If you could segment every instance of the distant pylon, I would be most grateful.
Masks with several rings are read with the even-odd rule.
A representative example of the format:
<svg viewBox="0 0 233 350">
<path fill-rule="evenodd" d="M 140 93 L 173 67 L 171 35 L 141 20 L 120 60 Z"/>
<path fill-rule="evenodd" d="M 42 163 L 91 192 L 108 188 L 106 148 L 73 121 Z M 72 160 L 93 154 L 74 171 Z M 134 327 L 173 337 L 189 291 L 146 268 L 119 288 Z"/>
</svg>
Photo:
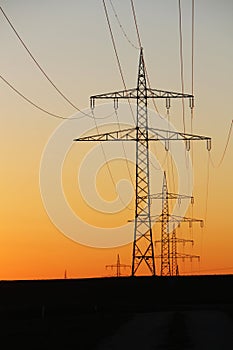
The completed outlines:
<svg viewBox="0 0 233 350">
<path fill-rule="evenodd" d="M 189 222 L 190 226 L 194 222 L 200 222 L 201 225 L 203 225 L 203 220 L 173 215 L 169 213 L 169 200 L 174 199 L 180 200 L 190 198 L 193 205 L 193 197 L 191 196 L 177 194 L 168 192 L 168 189 L 166 176 L 166 172 L 164 172 L 162 192 L 151 196 L 152 199 L 162 199 L 162 211 L 161 215 L 157 218 L 156 222 L 161 222 L 161 239 L 154 242 L 156 243 L 161 243 L 161 251 L 160 255 L 155 257 L 160 257 L 161 264 L 160 268 L 160 272 L 161 276 L 167 276 L 176 275 L 178 270 L 177 260 L 178 256 L 177 251 L 177 247 L 176 243 L 179 242 L 185 243 L 193 240 L 177 239 L 176 236 L 176 232 L 173 226 L 173 233 L 170 232 L 170 224 L 172 223 Z M 184 255 L 181 257 L 185 258 L 186 256 Z M 192 258 L 189 254 L 188 257 Z"/>
<path fill-rule="evenodd" d="M 65 270 L 64 273 L 64 279 L 67 279 L 67 270 Z"/>
<path fill-rule="evenodd" d="M 184 259 L 183 260 L 188 258 L 191 260 L 194 258 L 200 260 L 200 256 L 199 255 L 195 255 L 178 253 L 177 250 L 177 243 L 181 243 L 184 245 L 189 242 L 192 243 L 193 246 L 194 242 L 192 239 L 177 238 L 176 235 L 176 229 L 174 228 L 172 233 L 171 244 L 171 274 L 172 276 L 177 275 L 179 275 L 179 267 L 177 259 L 180 258 Z"/>
<path fill-rule="evenodd" d="M 90 100 L 91 104 L 91 109 L 94 110 L 95 104 L 95 100 L 100 99 L 113 100 L 115 109 L 118 109 L 118 100 L 123 99 L 128 101 L 132 99 L 136 99 L 137 108 L 136 127 L 120 130 L 74 139 L 74 141 L 99 141 L 103 142 L 116 141 L 136 141 L 136 189 L 134 225 L 133 254 L 132 252 L 132 276 L 135 276 L 139 271 L 139 267 L 144 265 L 152 276 L 156 274 L 155 268 L 154 249 L 152 235 L 152 228 L 153 224 L 151 219 L 150 194 L 149 141 L 160 141 L 165 143 L 165 149 L 171 140 L 184 140 L 188 151 L 190 148 L 190 141 L 197 140 L 207 140 L 207 148 L 210 149 L 210 138 L 202 136 L 152 128 L 149 126 L 147 105 L 148 99 L 162 99 L 166 101 L 166 109 L 170 110 L 170 103 L 171 99 L 183 99 L 188 98 L 190 102 L 190 108 L 192 109 L 194 105 L 194 95 L 154 89 L 147 87 L 147 81 L 146 72 L 143 54 L 143 50 L 141 47 L 140 52 L 137 80 L 137 87 L 130 89 L 91 96 Z"/>
<path fill-rule="evenodd" d="M 116 268 L 116 276 L 118 277 L 122 276 L 121 269 L 122 268 L 127 269 L 125 268 L 129 268 L 131 267 L 130 265 L 122 264 L 120 262 L 120 257 L 118 253 L 117 256 L 117 263 L 115 264 L 110 265 L 106 265 L 106 269 L 110 268 L 112 269 Z"/>
</svg>

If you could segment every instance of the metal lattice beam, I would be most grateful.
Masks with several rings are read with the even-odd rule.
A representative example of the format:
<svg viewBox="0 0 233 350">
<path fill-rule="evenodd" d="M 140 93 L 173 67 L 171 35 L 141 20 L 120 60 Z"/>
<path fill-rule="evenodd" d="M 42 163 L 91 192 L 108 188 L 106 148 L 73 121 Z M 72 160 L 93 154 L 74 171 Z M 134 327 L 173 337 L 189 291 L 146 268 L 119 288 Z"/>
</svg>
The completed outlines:
<svg viewBox="0 0 233 350">
<path fill-rule="evenodd" d="M 131 266 L 126 264 L 122 264 L 120 261 L 120 256 L 121 255 L 117 254 L 117 260 L 116 264 L 112 264 L 108 265 L 105 266 L 107 270 L 108 268 L 115 269 L 116 269 L 116 276 L 118 277 L 122 276 L 121 269 L 122 268 L 127 269 L 125 268 L 130 268 Z"/>
<path fill-rule="evenodd" d="M 162 192 L 157 194 L 151 195 L 152 199 L 162 199 L 162 211 L 161 215 L 157 216 L 152 216 L 156 221 L 161 223 L 161 239 L 155 241 L 155 244 L 160 242 L 161 246 L 161 254 L 155 256 L 160 258 L 161 262 L 161 276 L 172 276 L 177 274 L 179 270 L 178 268 L 177 259 L 179 257 L 188 258 L 197 257 L 192 255 L 184 254 L 177 254 L 177 243 L 181 243 L 192 242 L 193 245 L 193 240 L 183 239 L 176 237 L 176 231 L 174 227 L 172 233 L 170 233 L 169 226 L 170 222 L 177 223 L 184 222 L 188 222 L 190 226 L 194 222 L 200 222 L 201 225 L 203 225 L 203 220 L 192 218 L 176 216 L 169 213 L 169 200 L 174 199 L 178 199 L 178 200 L 190 198 L 193 204 L 193 197 L 191 196 L 177 194 L 168 192 L 168 188 L 167 184 L 166 173 L 164 172 Z"/>
<path fill-rule="evenodd" d="M 169 222 L 169 213 L 168 194 L 168 190 L 167 186 L 166 173 L 164 172 L 163 186 L 162 189 L 162 204 L 161 225 L 161 276 L 169 276 L 171 275 L 170 264 L 170 243 Z"/>
<path fill-rule="evenodd" d="M 145 263 L 149 270 L 151 275 L 155 275 L 155 268 L 154 251 L 152 235 L 152 229 L 150 207 L 150 194 L 149 171 L 149 143 L 148 126 L 147 103 L 147 95 L 146 78 L 144 62 L 142 51 L 141 50 L 139 65 L 137 88 L 137 106 L 136 149 L 136 192 L 135 215 L 134 240 L 133 248 L 132 269 L 132 276 L 134 276 L 142 263 Z M 142 222 L 141 218 L 146 216 L 147 220 Z"/>
<path fill-rule="evenodd" d="M 107 93 L 100 94 L 91 96 L 90 101 L 91 108 L 94 108 L 96 99 L 109 99 L 114 100 L 115 105 L 116 103 L 117 105 L 118 99 L 138 99 L 138 93 L 137 95 L 138 90 L 137 88 L 134 88 L 130 89 Z M 185 94 L 181 93 L 155 89 L 148 88 L 145 84 L 144 86 L 144 90 L 146 93 L 147 99 L 165 99 L 169 100 L 172 99 L 189 98 L 190 100 L 190 106 L 194 106 L 194 96 L 190 94 Z"/>
<path fill-rule="evenodd" d="M 143 138 L 147 141 L 186 141 L 186 142 L 190 141 L 194 141 L 207 140 L 207 149 L 209 150 L 211 146 L 211 138 L 204 136 L 185 133 L 165 130 L 149 128 L 145 129 L 141 129 L 137 128 L 131 128 L 109 132 L 85 136 L 73 140 L 76 141 L 102 141 L 100 142 L 107 141 L 134 141 L 138 142 L 139 140 Z"/>
<path fill-rule="evenodd" d="M 183 259 L 188 258 L 186 257 L 192 258 L 196 258 L 197 256 L 186 254 L 181 254 L 177 252 L 177 243 L 181 243 L 184 245 L 187 243 L 192 243 L 193 246 L 194 242 L 192 239 L 188 239 L 178 238 L 176 235 L 176 229 L 174 229 L 172 233 L 171 242 L 171 274 L 172 276 L 180 274 L 179 273 L 179 269 L 177 259 L 183 257 Z"/>
</svg>

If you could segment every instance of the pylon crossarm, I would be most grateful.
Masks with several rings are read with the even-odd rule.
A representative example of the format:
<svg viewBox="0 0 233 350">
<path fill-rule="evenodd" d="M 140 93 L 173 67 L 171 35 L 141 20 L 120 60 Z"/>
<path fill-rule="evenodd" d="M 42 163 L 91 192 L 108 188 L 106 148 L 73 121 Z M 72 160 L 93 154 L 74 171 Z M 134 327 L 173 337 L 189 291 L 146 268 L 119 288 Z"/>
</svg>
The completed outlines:
<svg viewBox="0 0 233 350">
<path fill-rule="evenodd" d="M 73 140 L 76 141 L 121 141 L 135 141 L 136 139 L 136 128 L 130 128 L 128 129 L 119 130 L 115 131 L 106 133 L 98 134 L 87 136 L 81 137 Z"/>
<path fill-rule="evenodd" d="M 173 238 L 171 239 L 178 243 L 183 243 L 183 244 L 187 243 L 191 243 L 194 244 L 194 240 L 190 239 L 185 239 L 179 238 L 175 237 L 177 238 Z"/>
<path fill-rule="evenodd" d="M 190 243 L 194 244 L 194 241 L 192 239 L 188 239 L 176 238 L 178 237 L 174 238 L 172 236 L 171 241 L 174 241 L 178 243 Z M 154 242 L 156 246 L 157 243 L 161 243 L 161 240 L 155 240 Z"/>
<path fill-rule="evenodd" d="M 199 222 L 203 228 L 204 222 L 202 219 L 198 219 L 186 217 L 178 216 L 170 214 L 168 214 L 168 222 L 173 222 L 177 223 L 184 222 L 188 222 L 190 225 L 194 222 Z M 151 221 L 154 222 L 163 222 L 164 220 L 162 216 L 163 215 L 155 215 L 151 216 Z M 140 219 L 145 222 L 147 221 L 147 218 L 143 219 L 144 218 Z"/>
<path fill-rule="evenodd" d="M 105 266 L 106 270 L 108 268 L 113 268 L 117 266 L 118 265 L 107 265 Z"/>
<path fill-rule="evenodd" d="M 148 129 L 152 134 L 148 137 L 148 141 L 177 141 L 184 140 L 186 143 L 186 147 L 189 151 L 190 147 L 189 142 L 196 140 L 207 140 L 207 149 L 210 150 L 211 146 L 211 138 L 203 136 L 188 134 L 171 131 L 156 129 L 150 128 Z M 118 130 L 111 132 L 104 133 L 91 135 L 78 138 L 73 140 L 76 141 L 133 141 L 138 141 L 137 128 L 127 128 L 129 129 Z M 142 132 L 142 130 L 139 131 Z"/>
<path fill-rule="evenodd" d="M 162 90 L 156 89 L 147 88 L 147 98 L 183 98 L 187 98 L 194 99 L 194 96 L 191 94 L 187 94 L 176 92 Z"/>
<path fill-rule="evenodd" d="M 126 268 L 131 268 L 131 265 L 124 264 L 120 264 L 121 267 Z"/>
<path fill-rule="evenodd" d="M 137 218 L 137 222 L 144 223 L 149 222 L 150 220 L 149 220 L 147 215 L 145 214 L 139 214 L 141 215 L 137 217 Z M 153 220 L 153 222 L 158 220 L 160 217 L 160 215 L 154 215 L 156 216 L 152 215 L 154 216 L 150 215 L 152 216 L 150 217 L 151 219 L 151 223 Z M 136 219 L 131 219 L 133 220 L 128 220 L 128 222 L 135 222 L 136 220 Z M 160 222 L 159 220 L 158 222 Z"/>
<path fill-rule="evenodd" d="M 113 264 L 111 265 L 105 265 L 106 270 L 108 268 L 115 268 L 119 265 Z M 123 267 L 124 268 L 129 267 L 130 269 L 131 265 L 123 264 L 122 265 L 120 262 L 119 267 Z"/>
<path fill-rule="evenodd" d="M 96 95 L 92 95 L 90 98 L 90 102 L 91 108 L 94 108 L 95 103 L 95 99 L 111 99 L 117 101 L 115 100 L 122 99 L 127 99 L 132 98 L 136 99 L 137 97 L 137 89 L 135 88 L 131 88 L 133 89 L 129 89 L 120 91 L 115 91 L 113 92 L 100 94 Z"/>
<path fill-rule="evenodd" d="M 155 240 L 154 242 L 156 246 L 157 243 L 161 243 L 161 240 Z"/>
<path fill-rule="evenodd" d="M 198 255 L 182 254 L 184 253 L 180 254 L 182 253 L 177 253 L 176 258 L 185 259 L 185 258 L 189 258 L 191 260 L 195 258 L 199 260 L 200 260 L 200 256 Z"/>
<path fill-rule="evenodd" d="M 100 94 L 91 96 L 90 99 L 90 105 L 92 109 L 95 107 L 95 100 L 98 99 L 109 99 L 114 100 L 114 103 L 118 103 L 118 99 L 137 99 L 138 95 L 137 96 L 138 89 L 136 88 L 131 88 L 133 89 L 129 89 L 107 93 Z M 167 100 L 167 104 L 170 109 L 170 99 L 179 98 L 189 98 L 190 100 L 190 107 L 193 108 L 194 104 L 194 96 L 190 94 L 185 94 L 177 92 L 168 91 L 162 90 L 157 89 L 145 88 L 147 96 L 147 98 L 165 99 Z"/>
<path fill-rule="evenodd" d="M 205 140 L 209 143 L 211 142 L 211 138 L 209 137 L 198 135 L 191 134 L 179 132 L 168 130 L 158 129 L 152 128 L 148 128 L 149 133 L 151 133 L 149 137 L 149 140 L 159 141 L 163 140 L 166 141 L 178 141 L 182 140 L 186 141 Z"/>
<path fill-rule="evenodd" d="M 179 194 L 173 193 L 167 193 L 167 198 L 165 199 L 176 199 L 180 200 L 185 199 L 191 199 L 191 201 L 193 201 L 193 197 L 191 196 Z M 155 200 L 153 199 L 158 199 L 160 200 L 164 198 L 164 194 L 162 193 L 158 193 L 156 194 L 152 194 L 150 195 L 150 199 Z"/>
<path fill-rule="evenodd" d="M 186 217 L 178 216 L 174 215 L 170 215 L 169 221 L 172 222 L 189 222 L 191 224 L 194 222 L 199 222 L 202 226 L 204 223 L 205 222 L 201 219 L 198 219 Z"/>
</svg>

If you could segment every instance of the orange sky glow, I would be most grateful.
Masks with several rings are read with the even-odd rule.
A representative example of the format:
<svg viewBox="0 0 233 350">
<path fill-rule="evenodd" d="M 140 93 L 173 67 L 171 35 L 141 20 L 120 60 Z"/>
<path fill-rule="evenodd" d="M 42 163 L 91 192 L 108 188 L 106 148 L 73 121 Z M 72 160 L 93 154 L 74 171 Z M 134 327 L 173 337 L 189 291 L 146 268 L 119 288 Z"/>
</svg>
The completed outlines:
<svg viewBox="0 0 233 350">
<path fill-rule="evenodd" d="M 117 271 L 104 268 L 108 264 L 116 264 L 118 253 L 122 263 L 130 265 L 132 260 L 133 223 L 128 222 L 134 218 L 134 191 L 135 181 L 134 146 L 127 146 L 127 153 L 133 157 L 126 163 L 121 143 L 118 148 L 104 145 L 105 153 L 112 157 L 107 166 L 103 162 L 101 145 L 75 143 L 73 139 L 81 134 L 98 133 L 93 119 L 84 116 L 67 104 L 43 76 L 20 43 L 4 17 L 0 12 L 0 26 L 2 46 L 0 69 L 2 76 L 30 99 L 47 110 L 73 120 L 62 120 L 48 115 L 29 104 L 0 79 L 1 99 L 1 173 L 0 280 L 64 278 L 65 270 L 69 278 L 104 277 L 112 275 Z M 232 136 L 221 165 L 217 166 L 224 150 L 232 120 L 233 62 L 233 49 L 231 43 L 233 31 L 233 1 L 195 0 L 194 86 L 195 106 L 192 128 L 194 134 L 205 135 L 212 138 L 212 150 L 208 153 L 205 142 L 194 142 L 191 149 L 192 169 L 182 168 L 159 143 L 151 145 L 151 152 L 158 162 L 153 170 L 152 185 L 155 191 L 161 191 L 163 171 L 167 173 L 169 190 L 173 192 L 191 188 L 195 200 L 193 207 L 188 205 L 184 215 L 204 220 L 204 229 L 196 222 L 191 229 L 186 222 L 176 231 L 178 236 L 194 240 L 194 244 L 178 245 L 179 252 L 197 256 L 201 259 L 179 259 L 180 274 L 233 274 L 233 234 L 232 207 L 233 187 L 232 183 L 233 165 Z M 95 0 L 61 2 L 51 1 L 4 1 L 0 4 L 40 64 L 57 85 L 80 109 L 89 113 L 89 96 L 124 89 L 118 67 L 101 1 Z M 179 50 L 178 15 L 177 3 L 173 1 L 146 1 L 134 0 L 150 84 L 153 88 L 181 92 Z M 136 87 L 139 50 L 132 46 L 121 30 L 108 1 L 106 1 L 127 88 Z M 191 93 L 191 1 L 182 1 L 183 27 L 184 83 L 186 92 Z M 134 43 L 138 42 L 129 2 L 116 0 L 113 4 L 127 36 Z M 99 123 L 105 123 L 101 130 L 109 131 L 118 121 L 111 104 L 96 108 L 97 118 L 110 113 L 109 119 L 99 119 Z M 182 103 L 175 101 L 171 108 L 170 121 L 178 131 L 182 131 Z M 122 125 L 130 123 L 130 111 L 119 105 L 119 118 Z M 117 229 L 122 230 L 118 243 L 104 247 L 104 234 L 111 243 L 111 235 L 117 238 Z M 185 106 L 186 131 L 191 133 L 191 117 L 187 102 Z M 153 225 L 153 239 L 157 241 L 160 237 L 160 223 Z M 157 106 L 163 118 L 167 118 L 165 105 L 159 101 Z M 156 273 L 160 275 L 160 259 L 156 257 Z M 186 179 L 189 185 L 179 184 L 179 179 Z M 155 245 L 155 255 L 160 255 L 160 247 Z M 131 271 L 127 268 L 122 270 L 122 274 L 129 275 Z M 152 102 L 149 107 L 154 118 L 154 107 Z M 142 269 L 141 274 L 148 274 L 147 269 Z M 170 203 L 170 211 L 174 209 L 174 203 Z M 62 193 L 56 192 L 58 185 Z M 159 211 L 159 203 L 155 210 Z"/>
</svg>

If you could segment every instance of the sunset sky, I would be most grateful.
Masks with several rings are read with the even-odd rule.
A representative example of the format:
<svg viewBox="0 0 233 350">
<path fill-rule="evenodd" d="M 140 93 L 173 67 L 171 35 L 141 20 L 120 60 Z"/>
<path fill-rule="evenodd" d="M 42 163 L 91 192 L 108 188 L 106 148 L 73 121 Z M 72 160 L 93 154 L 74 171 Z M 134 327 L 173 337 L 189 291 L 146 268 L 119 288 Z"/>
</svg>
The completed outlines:
<svg viewBox="0 0 233 350">
<path fill-rule="evenodd" d="M 133 219 L 134 212 L 133 187 L 128 184 L 135 174 L 133 159 L 127 163 L 119 158 L 124 158 L 123 149 L 105 148 L 112 160 L 109 164 L 112 175 L 104 164 L 101 146 L 94 150 L 95 145 L 74 143 L 73 139 L 84 133 L 97 133 L 94 120 L 83 115 L 68 104 L 42 74 L 0 12 L 0 33 L 1 46 L 0 75 L 35 104 L 52 113 L 72 120 L 64 120 L 53 117 L 32 106 L 16 93 L 0 78 L 1 102 L 1 173 L 0 276 L 1 280 L 63 278 L 65 269 L 69 278 L 102 277 L 115 272 L 104 268 L 106 264 L 114 264 L 119 253 L 122 263 L 131 265 L 133 225 L 127 221 Z M 194 240 L 196 244 L 177 247 L 180 253 L 200 255 L 200 263 L 195 260 L 179 261 L 181 274 L 233 273 L 233 224 L 232 219 L 233 177 L 233 134 L 222 163 L 217 167 L 223 153 L 232 119 L 233 63 L 233 2 L 229 0 L 195 0 L 194 85 L 195 106 L 193 124 L 193 133 L 212 137 L 211 164 L 205 142 L 195 142 L 192 149 L 193 163 L 188 191 L 193 185 L 194 205 L 184 215 L 206 220 L 203 230 L 196 223 L 191 230 L 185 222 L 177 232 L 180 237 Z M 124 89 L 101 0 L 30 0 L 2 0 L 0 4 L 22 39 L 40 65 L 55 84 L 79 109 L 89 114 L 89 97 L 93 95 Z M 158 89 L 181 92 L 178 0 L 134 0 L 138 26 L 151 87 Z M 127 89 L 136 87 L 139 53 L 136 30 L 129 0 L 105 0 Z M 192 86 L 191 45 L 192 33 L 191 0 L 182 0 L 182 13 L 184 76 L 184 91 L 191 94 Z M 177 178 L 186 179 L 185 167 L 177 170 L 174 163 L 174 182 L 172 177 L 171 160 L 159 145 L 152 149 L 161 165 L 161 169 L 154 170 L 154 187 L 157 192 L 161 190 L 163 169 L 167 171 L 169 189 L 174 192 L 178 191 Z M 97 119 L 110 114 L 109 118 L 99 119 L 100 130 L 111 130 L 111 125 L 117 121 L 113 106 L 100 101 L 96 108 Z M 183 131 L 181 101 L 175 101 L 170 112 L 171 122 L 178 131 Z M 126 105 L 119 106 L 119 117 L 121 125 L 131 125 L 132 117 Z M 186 132 L 191 132 L 190 111 L 185 107 Z M 153 230 L 154 240 L 160 239 L 160 227 L 157 222 Z M 163 103 L 157 103 L 161 117 L 166 118 L 166 110 Z M 126 146 L 127 154 L 135 154 L 133 146 Z M 156 259 L 156 271 L 159 275 L 159 259 Z M 118 16 L 118 21 L 111 6 L 111 1 Z M 119 197 L 114 186 L 118 182 Z M 69 232 L 73 232 L 75 239 L 71 238 Z M 121 208 L 128 201 L 128 207 Z M 57 193 L 57 185 L 62 193 Z M 160 254 L 157 246 L 155 253 Z"/>
</svg>

